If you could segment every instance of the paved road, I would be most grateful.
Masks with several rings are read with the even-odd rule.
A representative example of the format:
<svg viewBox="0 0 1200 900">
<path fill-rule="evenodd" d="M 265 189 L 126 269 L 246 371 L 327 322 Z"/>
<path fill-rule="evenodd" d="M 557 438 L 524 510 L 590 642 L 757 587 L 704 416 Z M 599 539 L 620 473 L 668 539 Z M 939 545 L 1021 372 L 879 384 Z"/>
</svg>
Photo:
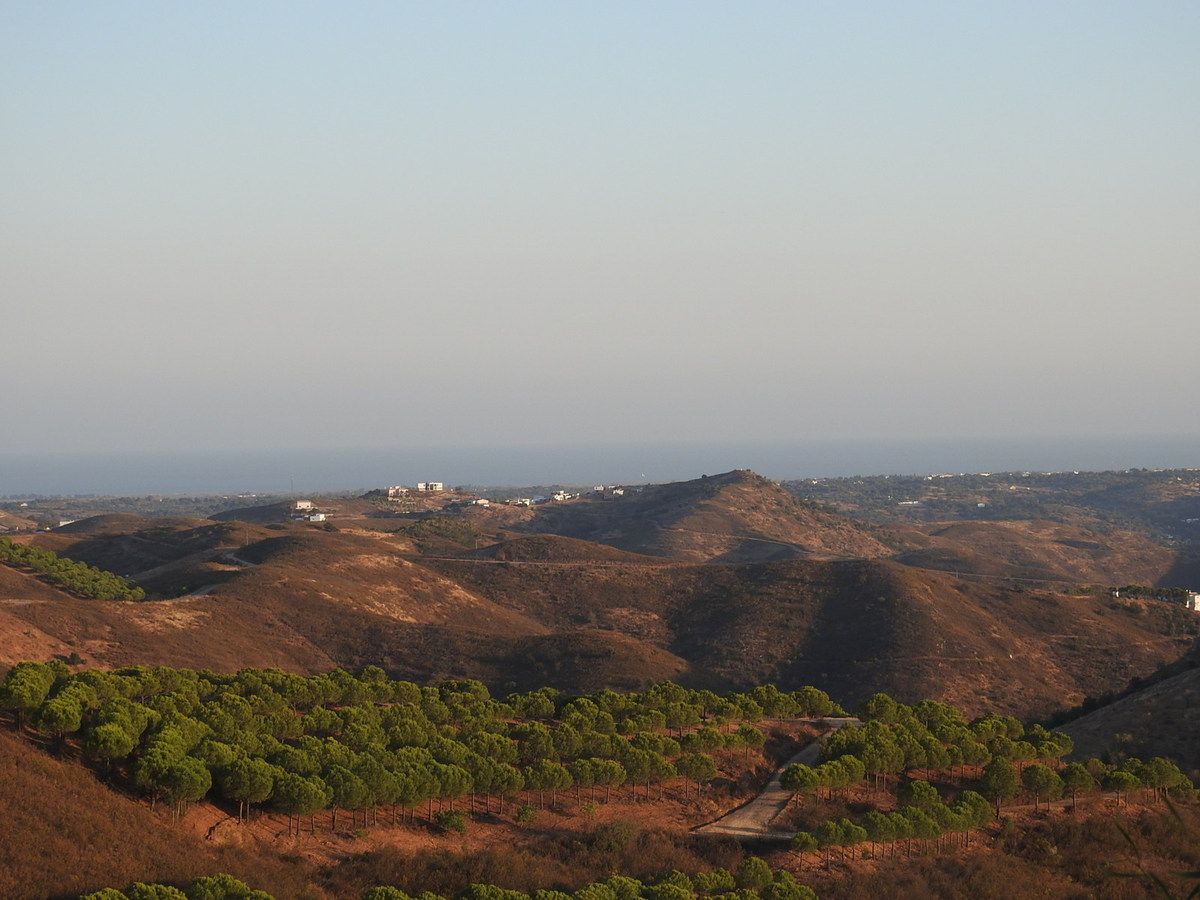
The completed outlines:
<svg viewBox="0 0 1200 900">
<path fill-rule="evenodd" d="M 793 794 L 781 785 L 782 772 L 790 765 L 800 763 L 811 766 L 818 763 L 821 749 L 819 740 L 814 740 L 777 770 L 763 791 L 751 800 L 710 823 L 696 828 L 693 833 L 705 835 L 732 837 L 736 839 L 758 841 L 769 840 L 790 841 L 795 832 L 771 829 L 771 822 L 783 811 Z M 828 734 L 847 726 L 857 726 L 862 723 L 854 717 L 838 718 L 830 717 L 812 720 L 815 724 L 828 726 Z"/>
</svg>

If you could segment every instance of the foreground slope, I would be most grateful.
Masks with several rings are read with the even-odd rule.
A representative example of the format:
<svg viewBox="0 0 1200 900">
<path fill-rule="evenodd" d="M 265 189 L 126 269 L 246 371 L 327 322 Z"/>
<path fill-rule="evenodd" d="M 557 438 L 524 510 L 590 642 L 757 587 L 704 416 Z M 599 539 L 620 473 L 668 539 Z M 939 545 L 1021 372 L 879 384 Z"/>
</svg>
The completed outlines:
<svg viewBox="0 0 1200 900">
<path fill-rule="evenodd" d="M 155 814 L 145 805 L 112 790 L 97 781 L 90 771 L 75 763 L 54 758 L 5 728 L 0 730 L 0 876 L 0 896 L 12 900 L 76 895 L 108 885 L 124 885 L 134 881 L 181 881 L 217 871 L 229 871 L 253 883 L 278 884 L 288 897 L 310 896 L 305 877 L 293 866 L 272 855 L 229 847 L 217 847 L 172 824 L 168 813 Z"/>
</svg>

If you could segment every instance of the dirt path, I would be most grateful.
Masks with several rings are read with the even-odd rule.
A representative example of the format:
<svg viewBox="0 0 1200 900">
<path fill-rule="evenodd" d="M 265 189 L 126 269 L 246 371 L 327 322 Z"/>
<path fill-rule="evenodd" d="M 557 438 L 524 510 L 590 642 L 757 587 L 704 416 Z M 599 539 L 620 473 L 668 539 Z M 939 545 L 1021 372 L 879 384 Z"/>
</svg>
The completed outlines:
<svg viewBox="0 0 1200 900">
<path fill-rule="evenodd" d="M 694 830 L 696 834 L 715 836 L 726 836 L 741 840 L 772 840 L 789 841 L 794 836 L 794 832 L 771 830 L 770 823 L 784 810 L 794 793 L 781 785 L 782 774 L 788 766 L 795 764 L 815 765 L 819 761 L 820 751 L 820 739 L 816 739 L 792 757 L 774 773 L 763 791 L 746 803 L 715 820 Z M 837 718 L 829 717 L 812 720 L 814 724 L 828 726 L 827 735 L 846 726 L 857 726 L 862 723 L 854 717 Z"/>
</svg>

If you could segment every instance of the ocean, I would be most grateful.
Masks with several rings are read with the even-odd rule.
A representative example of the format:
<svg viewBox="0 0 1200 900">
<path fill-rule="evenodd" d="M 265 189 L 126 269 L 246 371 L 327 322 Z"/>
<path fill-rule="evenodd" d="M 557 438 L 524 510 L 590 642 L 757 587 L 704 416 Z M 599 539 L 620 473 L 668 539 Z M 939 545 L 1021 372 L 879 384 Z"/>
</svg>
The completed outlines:
<svg viewBox="0 0 1200 900">
<path fill-rule="evenodd" d="M 0 496 L 51 495 L 187 495 L 236 492 L 322 492 L 360 489 L 434 479 L 452 485 L 487 486 L 657 482 L 686 479 L 746 467 L 774 479 L 863 475 L 1030 470 L 1049 471 L 1200 467 L 1200 437 L 1190 436 L 1034 439 L 878 439 L 703 443 L 615 443 L 610 445 L 418 447 L 331 450 L 293 448 L 267 451 L 93 454 L 82 453 L 0 454 Z"/>
</svg>

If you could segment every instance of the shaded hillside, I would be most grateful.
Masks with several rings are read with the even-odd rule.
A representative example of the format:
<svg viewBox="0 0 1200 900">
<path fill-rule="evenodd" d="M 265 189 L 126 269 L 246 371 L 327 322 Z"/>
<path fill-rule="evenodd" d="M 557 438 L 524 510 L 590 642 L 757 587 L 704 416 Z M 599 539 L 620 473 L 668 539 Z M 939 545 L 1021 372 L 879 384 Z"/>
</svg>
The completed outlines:
<svg viewBox="0 0 1200 900">
<path fill-rule="evenodd" d="M 779 486 L 745 469 L 710 477 L 647 487 L 614 499 L 587 499 L 541 507 L 524 530 L 551 533 L 594 541 L 636 552 L 694 560 L 751 561 L 785 558 L 798 555 L 874 557 L 889 554 L 891 549 L 853 522 L 801 502 Z"/>
<path fill-rule="evenodd" d="M 228 558 L 231 552 L 270 535 L 271 531 L 237 522 L 218 523 L 207 520 L 178 518 L 156 519 L 125 515 L 107 515 L 90 518 L 33 539 L 34 543 L 63 555 L 124 576 L 143 586 L 151 595 L 172 597 L 211 588 L 227 580 L 241 566 Z"/>
<path fill-rule="evenodd" d="M 313 896 L 304 867 L 271 854 L 230 847 L 215 847 L 172 823 L 166 810 L 153 814 L 149 807 L 104 787 L 81 765 L 54 758 L 8 730 L 1 730 L 0 735 L 0 851 L 0 895 L 8 900 L 75 895 L 113 884 L 124 885 L 136 880 L 174 882 L 226 870 L 251 882 L 277 886 L 281 896 Z"/>
<path fill-rule="evenodd" d="M 944 697 L 972 711 L 995 707 L 1020 714 L 1044 714 L 1095 691 L 1098 684 L 1113 690 L 1183 654 L 1196 638 L 1198 619 L 1183 609 L 1164 603 L 1076 597 L 1045 590 L 1029 591 L 999 584 L 962 581 L 943 574 L 877 561 L 790 561 L 766 564 L 638 566 L 473 563 L 445 560 L 428 563 L 478 594 L 559 631 L 584 628 L 616 631 L 663 649 L 690 664 L 689 676 L 736 686 L 773 681 L 789 688 L 812 682 L 851 705 L 882 689 L 909 700 L 925 696 Z"/>
<path fill-rule="evenodd" d="M 1145 758 L 1162 755 L 1174 758 L 1185 771 L 1200 770 L 1200 666 L 1157 682 L 1139 691 L 1134 692 L 1059 727 L 1074 738 L 1076 756 L 1099 756 L 1111 753 L 1131 755 Z M 1192 659 L 1193 665 L 1200 665 L 1200 656 Z"/>
<path fill-rule="evenodd" d="M 944 523 L 897 530 L 898 540 L 905 549 L 895 558 L 910 565 L 949 571 L 1027 579 L 1040 579 L 1107 585 L 1135 583 L 1157 584 L 1175 568 L 1179 553 L 1134 532 L 1108 529 L 1101 531 L 1046 521 Z"/>
<path fill-rule="evenodd" d="M 301 525 L 264 527 L 203 521 L 136 524 L 127 534 L 102 521 L 44 538 L 121 572 L 140 571 L 164 595 L 192 586 L 186 597 L 134 604 L 77 600 L 12 570 L 0 579 L 0 632 L 12 641 L 10 659 L 76 654 L 98 665 L 165 663 L 228 671 L 252 665 L 307 671 L 376 664 L 409 678 L 474 677 L 504 689 L 546 682 L 570 691 L 610 684 L 633 687 L 669 677 L 704 686 L 743 686 L 771 681 L 790 688 L 812 682 L 851 706 L 880 689 L 908 700 L 929 696 L 952 700 L 972 712 L 988 708 L 1025 715 L 1044 714 L 1128 683 L 1179 657 L 1193 641 L 1200 618 L 1170 604 L 1015 589 L 1006 581 L 968 580 L 886 561 L 801 559 L 737 564 L 667 560 L 560 537 L 524 536 L 443 559 L 413 555 L 410 541 L 378 533 L 333 533 Z"/>
</svg>

